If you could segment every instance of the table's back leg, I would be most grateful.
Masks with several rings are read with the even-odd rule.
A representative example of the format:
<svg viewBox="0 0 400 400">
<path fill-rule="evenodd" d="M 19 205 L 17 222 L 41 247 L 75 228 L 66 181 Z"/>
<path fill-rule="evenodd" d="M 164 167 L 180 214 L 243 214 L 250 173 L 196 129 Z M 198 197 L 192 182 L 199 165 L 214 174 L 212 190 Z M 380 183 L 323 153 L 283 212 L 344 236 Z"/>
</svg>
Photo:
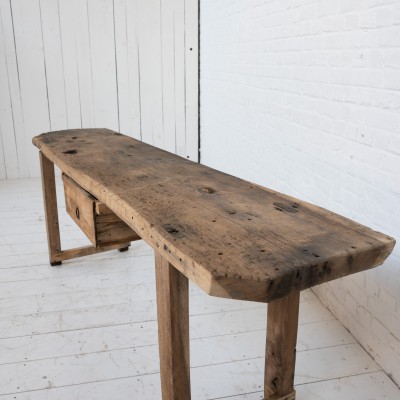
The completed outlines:
<svg viewBox="0 0 400 400">
<path fill-rule="evenodd" d="M 161 375 L 162 397 L 163 400 L 190 400 L 190 373 L 189 340 L 189 304 L 188 279 L 160 255 L 156 251 L 155 256 L 156 276 L 157 298 L 157 306 L 159 334 L 160 371 Z"/>
<path fill-rule="evenodd" d="M 264 392 L 264 400 L 295 400 L 294 380 L 296 353 L 296 348 L 299 306 L 300 292 L 294 292 L 281 299 L 276 300 L 268 304 L 267 338 L 266 347 L 265 373 Z"/>
<path fill-rule="evenodd" d="M 49 253 L 50 263 L 53 266 L 62 264 L 61 262 L 54 259 L 55 255 L 61 252 L 61 247 L 59 227 L 56 191 L 54 167 L 54 164 L 40 152 L 41 175 L 42 179 L 42 185 L 46 220 L 47 236 Z"/>
</svg>

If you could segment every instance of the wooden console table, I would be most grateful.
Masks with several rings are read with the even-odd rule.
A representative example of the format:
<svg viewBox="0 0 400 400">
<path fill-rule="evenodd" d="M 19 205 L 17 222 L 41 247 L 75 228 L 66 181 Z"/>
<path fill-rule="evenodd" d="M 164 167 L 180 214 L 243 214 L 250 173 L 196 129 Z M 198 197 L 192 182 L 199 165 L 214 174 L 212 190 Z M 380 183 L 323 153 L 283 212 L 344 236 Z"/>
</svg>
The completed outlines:
<svg viewBox="0 0 400 400">
<path fill-rule="evenodd" d="M 53 265 L 65 259 L 117 248 L 126 249 L 130 241 L 142 238 L 155 250 L 155 255 L 162 393 L 163 400 L 190 400 L 189 323 L 188 278 L 210 295 L 229 298 L 269 303 L 268 310 L 264 392 L 265 400 L 292 400 L 296 396 L 293 388 L 300 291 L 322 283 L 380 265 L 390 255 L 395 243 L 394 239 L 326 210 L 190 161 L 115 132 L 104 129 L 83 129 L 46 133 L 34 138 L 33 142 L 40 150 L 50 261 Z M 65 251 L 61 250 L 58 221 L 53 163 L 63 170 L 67 210 L 92 241 L 93 246 Z"/>
</svg>

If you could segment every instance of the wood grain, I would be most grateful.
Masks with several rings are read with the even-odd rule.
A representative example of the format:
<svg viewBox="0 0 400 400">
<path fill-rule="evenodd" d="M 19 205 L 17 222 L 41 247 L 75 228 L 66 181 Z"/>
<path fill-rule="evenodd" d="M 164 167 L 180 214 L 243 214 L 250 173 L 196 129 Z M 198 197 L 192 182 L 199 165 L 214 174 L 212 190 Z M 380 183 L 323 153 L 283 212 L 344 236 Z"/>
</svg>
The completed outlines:
<svg viewBox="0 0 400 400">
<path fill-rule="evenodd" d="M 46 133 L 34 138 L 33 143 L 68 175 L 115 213 L 166 259 L 209 294 L 224 297 L 265 302 L 280 298 L 293 291 L 299 291 L 321 283 L 377 266 L 382 263 L 391 252 L 395 243 L 394 239 L 326 210 L 190 161 L 107 129 L 86 129 Z"/>
<path fill-rule="evenodd" d="M 155 252 L 157 299 L 158 329 L 161 383 L 163 400 L 190 400 L 190 368 L 189 345 L 189 302 L 188 279 L 159 254 Z"/>
<path fill-rule="evenodd" d="M 65 250 L 58 253 L 53 254 L 53 258 L 56 262 L 59 261 L 59 262 L 70 259 L 82 257 L 99 253 L 114 250 L 121 250 L 126 251 L 129 247 L 131 243 L 119 243 L 117 244 L 108 245 L 100 247 L 90 246 L 85 246 L 72 249 Z"/>
<path fill-rule="evenodd" d="M 40 154 L 40 161 L 42 182 L 42 186 L 44 203 L 47 234 L 47 239 L 49 253 L 50 263 L 53 266 L 61 264 L 61 260 L 56 259 L 56 254 L 61 253 L 61 246 L 59 226 L 57 203 L 55 180 L 54 165 L 41 151 Z"/>
<path fill-rule="evenodd" d="M 296 344 L 297 338 L 300 292 L 294 292 L 281 299 L 276 300 L 268 304 L 267 340 L 266 345 L 265 372 L 264 391 L 264 400 L 295 400 L 294 379 L 296 355 Z"/>
<path fill-rule="evenodd" d="M 109 213 L 111 214 L 95 215 L 96 233 L 96 245 L 99 247 L 114 244 L 133 241 L 141 239 L 128 225 L 117 216 L 113 213 Z"/>
</svg>

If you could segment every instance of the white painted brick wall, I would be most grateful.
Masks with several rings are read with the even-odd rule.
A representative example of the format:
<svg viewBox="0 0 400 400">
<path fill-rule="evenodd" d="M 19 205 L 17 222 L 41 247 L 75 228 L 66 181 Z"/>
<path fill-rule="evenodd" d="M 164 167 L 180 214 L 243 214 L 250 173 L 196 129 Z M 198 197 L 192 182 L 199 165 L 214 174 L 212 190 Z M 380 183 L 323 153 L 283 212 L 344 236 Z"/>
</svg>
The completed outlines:
<svg viewBox="0 0 400 400">
<path fill-rule="evenodd" d="M 400 239 L 400 0 L 201 0 L 201 83 L 201 155 L 203 163 L 320 205 Z M 315 288 L 317 293 L 395 381 L 400 384 L 400 243 L 392 256 L 382 267 Z"/>
</svg>

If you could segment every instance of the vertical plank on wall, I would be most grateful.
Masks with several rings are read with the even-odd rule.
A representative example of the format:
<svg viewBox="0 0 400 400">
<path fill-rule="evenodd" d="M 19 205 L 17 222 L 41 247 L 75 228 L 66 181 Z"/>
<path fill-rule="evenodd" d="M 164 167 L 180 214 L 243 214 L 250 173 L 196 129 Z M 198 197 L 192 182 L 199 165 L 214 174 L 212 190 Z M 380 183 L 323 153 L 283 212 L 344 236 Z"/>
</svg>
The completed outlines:
<svg viewBox="0 0 400 400">
<path fill-rule="evenodd" d="M 114 14 L 115 48 L 116 72 L 118 95 L 119 118 L 120 132 L 123 133 L 129 131 L 129 76 L 128 53 L 128 43 L 127 30 L 126 7 L 127 7 L 126 0 L 114 0 Z"/>
<path fill-rule="evenodd" d="M 162 62 L 162 81 L 163 103 L 163 121 L 164 143 L 164 149 L 175 153 L 175 89 L 174 82 L 175 74 L 174 70 L 175 64 L 174 46 L 175 24 L 175 17 L 174 0 L 163 0 L 161 3 L 161 40 Z"/>
<path fill-rule="evenodd" d="M 1 125 L 0 128 L 0 179 L 6 179 L 7 177 L 5 168 L 4 155 L 2 139 L 2 134 Z"/>
<path fill-rule="evenodd" d="M 81 119 L 81 112 L 79 90 L 79 84 L 76 49 L 75 32 L 75 19 L 80 17 L 75 13 L 77 0 L 58 0 L 59 12 L 61 42 L 63 58 L 64 77 L 67 115 L 67 124 L 68 128 L 79 128 L 82 126 Z"/>
<path fill-rule="evenodd" d="M 67 128 L 67 115 L 65 89 L 63 59 L 60 30 L 59 9 L 57 1 L 51 0 L 40 0 L 40 6 L 45 63 L 50 117 L 50 130 L 61 130 Z"/>
<path fill-rule="evenodd" d="M 1 118 L 0 121 L 0 179 L 4 179 L 7 178 L 5 163 L 5 155 L 3 149 L 3 136 Z M 1 65 L 3 58 L 5 63 L 5 51 L 3 45 L 3 41 L 0 37 L 0 104 L 3 104 L 3 97 L 6 92 L 3 93 L 2 89 L 1 91 L 2 82 L 2 78 Z M 1 13 L 1 8 L 0 10 L 0 33 L 4 32 L 3 31 Z M 13 134 L 14 134 L 14 129 L 12 130 Z M 8 81 L 8 75 L 7 77 L 7 83 Z"/>
<path fill-rule="evenodd" d="M 89 31 L 90 37 L 94 98 L 95 126 L 119 130 L 118 111 L 117 85 L 115 55 L 114 18 L 113 0 L 88 0 Z"/>
<path fill-rule="evenodd" d="M 76 57 L 79 85 L 79 96 L 81 115 L 81 120 L 82 128 L 96 127 L 94 108 L 94 93 L 93 88 L 92 65 L 91 50 L 89 29 L 88 5 L 86 0 L 75 1 L 69 5 L 73 5 L 74 11 L 74 21 L 70 22 L 75 24 L 74 35 L 76 46 Z"/>
<path fill-rule="evenodd" d="M 129 132 L 132 132 L 133 137 L 141 139 L 142 135 L 141 124 L 141 120 L 140 87 L 140 73 L 139 50 L 139 38 L 138 31 L 139 27 L 138 14 L 138 0 L 127 2 L 126 13 L 128 45 L 128 56 L 129 78 Z"/>
<path fill-rule="evenodd" d="M 147 0 L 145 1 L 138 1 L 139 39 L 140 83 L 141 108 L 142 122 L 142 140 L 146 142 L 162 148 L 163 146 L 163 130 L 162 91 L 161 40 L 160 17 L 160 0 Z"/>
<path fill-rule="evenodd" d="M 1 33 L 4 46 L 5 57 L 7 68 L 9 88 L 9 92 L 11 100 L 15 138 L 18 155 L 19 173 L 19 177 L 29 177 L 29 169 L 27 153 L 27 142 L 25 138 L 24 121 L 21 98 L 20 85 L 16 53 L 14 31 L 10 2 L 5 0 L 1 0 L 0 3 Z"/>
<path fill-rule="evenodd" d="M 0 126 L 2 146 L 2 150 L 0 157 L 5 168 L 5 176 L 10 179 L 19 177 L 19 171 L 17 150 L 13 120 L 12 106 L 9 88 L 9 83 L 6 58 L 3 39 L 0 37 L 0 105 L 1 103 L 0 112 Z M 2 32 L 2 26 L 0 26 L 0 32 Z"/>
<path fill-rule="evenodd" d="M 17 56 L 21 93 L 23 111 L 24 115 L 25 129 L 29 170 L 32 175 L 39 176 L 39 166 L 37 160 L 37 153 L 30 142 L 32 137 L 39 133 L 49 131 L 50 127 L 49 110 L 44 59 L 39 0 L 26 1 L 20 0 L 12 0 L 12 11 L 15 33 L 16 52 Z"/>
<path fill-rule="evenodd" d="M 186 125 L 185 94 L 185 0 L 174 0 L 175 6 L 175 41 L 174 45 L 175 49 L 175 75 L 174 79 L 175 83 L 175 109 L 176 131 L 176 146 L 175 153 L 184 157 L 186 156 Z"/>
<path fill-rule="evenodd" d="M 198 89 L 199 91 L 198 82 L 199 78 L 198 69 L 198 28 L 199 8 L 197 1 L 185 0 L 185 80 L 186 86 L 185 90 L 186 98 L 186 157 L 194 161 L 198 161 L 198 111 Z"/>
<path fill-rule="evenodd" d="M 120 129 L 121 133 L 140 139 L 140 96 L 138 46 L 138 33 L 137 4 L 137 0 L 115 0 L 114 6 L 115 14 L 116 63 L 117 69 L 118 99 L 119 111 Z"/>
</svg>

